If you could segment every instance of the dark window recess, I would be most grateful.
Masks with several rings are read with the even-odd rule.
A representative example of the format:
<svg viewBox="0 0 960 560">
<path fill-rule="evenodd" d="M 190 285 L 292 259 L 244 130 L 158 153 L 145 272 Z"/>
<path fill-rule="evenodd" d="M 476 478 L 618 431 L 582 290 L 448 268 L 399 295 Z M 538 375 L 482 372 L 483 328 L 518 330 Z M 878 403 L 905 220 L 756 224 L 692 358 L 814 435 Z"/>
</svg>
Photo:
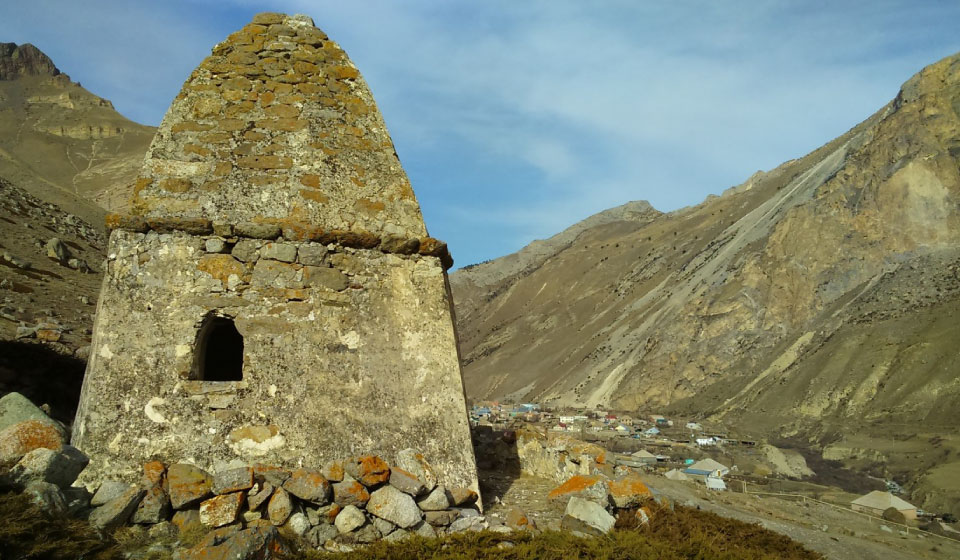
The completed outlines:
<svg viewBox="0 0 960 560">
<path fill-rule="evenodd" d="M 198 338 L 198 350 L 195 371 L 195 379 L 203 381 L 242 381 L 243 353 L 243 337 L 238 331 L 232 319 L 220 317 L 210 317 L 204 323 L 200 330 Z"/>
</svg>

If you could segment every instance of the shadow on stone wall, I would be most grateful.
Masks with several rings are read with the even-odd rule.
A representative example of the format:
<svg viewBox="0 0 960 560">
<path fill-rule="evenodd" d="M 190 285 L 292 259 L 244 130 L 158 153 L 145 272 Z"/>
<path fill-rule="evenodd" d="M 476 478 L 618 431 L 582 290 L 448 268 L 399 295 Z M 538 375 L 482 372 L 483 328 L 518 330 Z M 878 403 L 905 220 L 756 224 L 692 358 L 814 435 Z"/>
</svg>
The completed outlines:
<svg viewBox="0 0 960 560">
<path fill-rule="evenodd" d="M 40 343 L 16 341 L 0 341 L 0 396 L 12 392 L 19 392 L 39 406 L 45 404 L 50 406 L 49 415 L 68 426 L 72 424 L 79 400 L 86 362 L 78 358 L 61 354 Z"/>
<path fill-rule="evenodd" d="M 484 510 L 499 501 L 517 478 L 521 476 L 521 467 L 516 444 L 516 433 L 509 430 L 494 430 L 489 426 L 476 426 L 471 429 L 477 465 Z"/>
</svg>

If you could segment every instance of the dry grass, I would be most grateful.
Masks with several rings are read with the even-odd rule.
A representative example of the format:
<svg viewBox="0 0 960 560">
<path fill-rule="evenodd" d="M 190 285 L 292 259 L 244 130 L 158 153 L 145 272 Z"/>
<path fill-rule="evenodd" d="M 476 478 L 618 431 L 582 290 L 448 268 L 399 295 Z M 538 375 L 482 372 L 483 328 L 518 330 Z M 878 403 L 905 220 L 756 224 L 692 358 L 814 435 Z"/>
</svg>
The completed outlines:
<svg viewBox="0 0 960 560">
<path fill-rule="evenodd" d="M 27 559 L 74 560 L 81 558 L 88 560 L 118 560 L 123 557 L 113 542 L 102 540 L 86 522 L 75 520 L 51 518 L 31 503 L 27 497 L 14 493 L 0 494 L 0 557 L 5 558 Z"/>
</svg>

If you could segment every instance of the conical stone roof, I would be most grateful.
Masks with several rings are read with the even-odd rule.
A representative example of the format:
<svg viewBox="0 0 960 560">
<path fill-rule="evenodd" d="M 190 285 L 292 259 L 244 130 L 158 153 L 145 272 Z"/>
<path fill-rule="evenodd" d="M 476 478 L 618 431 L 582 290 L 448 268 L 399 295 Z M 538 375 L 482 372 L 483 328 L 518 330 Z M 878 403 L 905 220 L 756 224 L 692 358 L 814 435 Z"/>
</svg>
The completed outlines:
<svg viewBox="0 0 960 560">
<path fill-rule="evenodd" d="M 427 235 L 420 209 L 369 88 L 343 50 L 305 16 L 263 13 L 217 46 L 189 77 L 165 116 L 151 146 L 134 190 L 134 214 L 145 219 L 237 225 L 270 224 L 285 227 L 284 232 L 309 230 L 300 237 L 316 237 L 316 229 L 371 233 L 377 237 L 421 238 Z"/>
</svg>

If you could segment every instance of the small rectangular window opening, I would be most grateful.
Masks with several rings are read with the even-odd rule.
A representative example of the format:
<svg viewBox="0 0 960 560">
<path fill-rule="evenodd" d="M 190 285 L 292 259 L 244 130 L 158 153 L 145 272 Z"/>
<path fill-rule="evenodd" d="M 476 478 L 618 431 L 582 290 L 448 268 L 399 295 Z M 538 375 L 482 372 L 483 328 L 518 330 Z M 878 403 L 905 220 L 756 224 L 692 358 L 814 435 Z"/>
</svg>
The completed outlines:
<svg viewBox="0 0 960 560">
<path fill-rule="evenodd" d="M 219 316 L 208 316 L 204 321 L 198 334 L 196 347 L 197 351 L 195 361 L 193 378 L 202 381 L 241 381 L 243 377 L 242 371 L 243 367 L 244 345 L 243 338 L 235 326 L 233 319 Z"/>
</svg>

